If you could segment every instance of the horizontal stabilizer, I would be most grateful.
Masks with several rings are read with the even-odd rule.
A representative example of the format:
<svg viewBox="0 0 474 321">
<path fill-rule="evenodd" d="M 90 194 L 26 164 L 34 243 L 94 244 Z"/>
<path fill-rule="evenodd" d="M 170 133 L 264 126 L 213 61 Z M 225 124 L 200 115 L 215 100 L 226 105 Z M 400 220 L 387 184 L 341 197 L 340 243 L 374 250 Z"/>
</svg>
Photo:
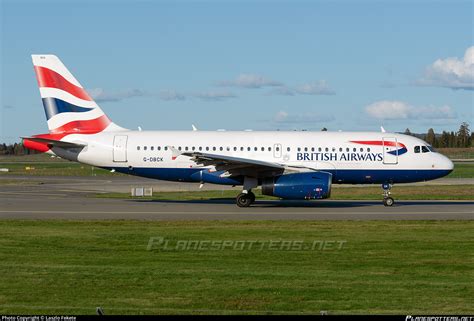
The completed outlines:
<svg viewBox="0 0 474 321">
<path fill-rule="evenodd" d="M 43 138 L 35 137 L 20 137 L 24 140 L 27 140 L 35 142 L 42 143 L 49 145 L 52 147 L 67 148 L 81 148 L 86 146 L 86 144 L 68 142 L 55 140 Z"/>
</svg>

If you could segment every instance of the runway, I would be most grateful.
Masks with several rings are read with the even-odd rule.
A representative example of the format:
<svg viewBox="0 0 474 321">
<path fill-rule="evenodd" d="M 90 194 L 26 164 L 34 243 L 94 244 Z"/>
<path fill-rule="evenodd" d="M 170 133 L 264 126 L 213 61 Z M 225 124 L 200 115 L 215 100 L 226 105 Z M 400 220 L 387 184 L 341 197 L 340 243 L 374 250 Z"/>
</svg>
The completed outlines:
<svg viewBox="0 0 474 321">
<path fill-rule="evenodd" d="M 120 199 L 99 199 L 92 197 L 90 193 L 67 189 L 50 189 L 44 186 L 18 186 L 0 186 L 0 219 L 56 219 L 79 220 L 118 220 L 122 219 L 151 220 L 470 220 L 474 219 L 474 201 L 400 201 L 390 208 L 384 207 L 380 201 L 335 201 L 331 200 L 313 201 L 257 201 L 251 208 L 238 208 L 232 200 L 194 201 L 159 201 Z"/>
</svg>

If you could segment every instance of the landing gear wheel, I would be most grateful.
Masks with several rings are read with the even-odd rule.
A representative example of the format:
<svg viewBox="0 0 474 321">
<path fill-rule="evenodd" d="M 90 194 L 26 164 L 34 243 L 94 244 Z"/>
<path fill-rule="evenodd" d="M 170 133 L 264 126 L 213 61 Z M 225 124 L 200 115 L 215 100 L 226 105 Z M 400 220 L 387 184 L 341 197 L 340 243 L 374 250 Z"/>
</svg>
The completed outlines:
<svg viewBox="0 0 474 321">
<path fill-rule="evenodd" d="M 237 206 L 242 207 L 248 207 L 251 205 L 252 201 L 252 197 L 248 194 L 247 194 L 242 193 L 237 196 L 236 201 Z"/>
<path fill-rule="evenodd" d="M 392 184 L 390 183 L 384 183 L 383 185 L 382 183 L 383 195 L 383 202 L 384 206 L 389 207 L 393 205 L 394 203 L 394 199 L 391 197 L 390 196 L 391 192 L 390 191 L 392 187 Z"/>
<path fill-rule="evenodd" d="M 384 206 L 392 206 L 394 203 L 394 199 L 390 197 L 386 197 L 388 198 L 384 198 L 383 202 L 384 204 Z"/>
<path fill-rule="evenodd" d="M 248 192 L 248 194 L 251 199 L 251 203 L 254 203 L 256 198 L 254 193 L 252 192 Z"/>
</svg>

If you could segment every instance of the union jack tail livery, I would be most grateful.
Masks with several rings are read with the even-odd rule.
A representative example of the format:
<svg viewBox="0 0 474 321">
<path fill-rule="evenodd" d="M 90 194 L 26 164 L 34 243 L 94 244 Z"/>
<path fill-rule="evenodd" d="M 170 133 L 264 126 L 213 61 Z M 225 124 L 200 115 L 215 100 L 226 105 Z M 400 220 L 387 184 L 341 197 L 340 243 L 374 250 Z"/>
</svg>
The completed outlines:
<svg viewBox="0 0 474 321">
<path fill-rule="evenodd" d="M 62 141 L 63 137 L 74 135 L 88 135 L 111 131 L 123 131 L 124 129 L 116 125 L 112 122 L 60 60 L 56 55 L 32 55 L 32 59 L 45 112 L 49 131 L 49 134 L 34 135 L 33 137 L 23 138 L 23 143 L 25 147 L 43 152 L 50 152 L 51 147 L 79 147 L 84 145 L 78 144 L 73 144 Z"/>
<path fill-rule="evenodd" d="M 81 133 L 88 134 L 101 132 L 108 129 L 117 129 L 110 120 L 77 80 L 68 70 L 57 56 L 53 55 L 32 55 L 33 63 L 48 124 L 48 128 L 51 134 L 64 133 Z"/>
</svg>

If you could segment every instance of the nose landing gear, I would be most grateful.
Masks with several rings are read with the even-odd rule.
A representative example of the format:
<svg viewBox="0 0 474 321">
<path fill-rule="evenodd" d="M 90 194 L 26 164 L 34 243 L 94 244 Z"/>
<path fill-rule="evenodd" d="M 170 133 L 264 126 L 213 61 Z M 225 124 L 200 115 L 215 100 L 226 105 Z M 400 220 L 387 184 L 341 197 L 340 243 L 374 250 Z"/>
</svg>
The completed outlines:
<svg viewBox="0 0 474 321">
<path fill-rule="evenodd" d="M 383 183 L 385 184 L 382 184 L 383 192 L 383 202 L 384 206 L 392 206 L 394 203 L 394 199 L 391 197 L 390 196 L 391 192 L 390 191 L 392 187 L 392 184 L 387 183 Z"/>
</svg>

